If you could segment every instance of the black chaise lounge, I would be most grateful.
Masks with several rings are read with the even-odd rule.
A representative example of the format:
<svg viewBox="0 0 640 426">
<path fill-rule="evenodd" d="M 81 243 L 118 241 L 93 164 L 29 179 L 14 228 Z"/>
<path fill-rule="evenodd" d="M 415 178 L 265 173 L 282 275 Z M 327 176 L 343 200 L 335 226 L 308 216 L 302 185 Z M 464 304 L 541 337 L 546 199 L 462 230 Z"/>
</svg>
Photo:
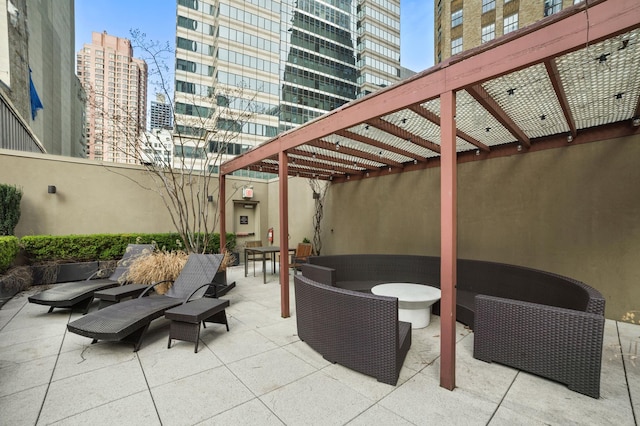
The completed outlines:
<svg viewBox="0 0 640 426">
<path fill-rule="evenodd" d="M 149 295 L 151 291 L 159 282 L 152 285 L 136 299 L 125 301 L 88 314 L 66 325 L 69 331 L 93 339 L 92 344 L 100 340 L 133 342 L 135 351 L 139 350 L 144 334 L 153 320 L 163 316 L 166 310 L 202 296 L 212 282 L 225 256 L 219 255 L 191 254 L 178 277 L 165 295 Z"/>
<path fill-rule="evenodd" d="M 126 274 L 133 261 L 138 257 L 152 253 L 154 249 L 154 245 L 150 244 L 129 244 L 123 256 L 112 275 L 107 278 L 101 279 L 92 279 L 97 273 L 95 273 L 86 280 L 58 284 L 51 288 L 29 297 L 28 300 L 32 303 L 50 306 L 49 313 L 55 308 L 61 308 L 80 309 L 86 314 L 93 299 L 95 292 L 120 285 L 126 281 Z"/>
</svg>

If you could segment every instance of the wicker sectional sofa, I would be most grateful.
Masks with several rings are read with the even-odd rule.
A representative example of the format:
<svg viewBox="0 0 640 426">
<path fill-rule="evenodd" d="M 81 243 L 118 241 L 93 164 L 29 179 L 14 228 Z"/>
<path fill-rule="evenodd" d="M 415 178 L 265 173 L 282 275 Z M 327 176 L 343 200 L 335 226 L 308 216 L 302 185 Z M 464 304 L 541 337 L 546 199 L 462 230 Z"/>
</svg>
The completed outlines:
<svg viewBox="0 0 640 426">
<path fill-rule="evenodd" d="M 524 267 L 485 261 L 458 259 L 457 269 L 456 319 L 474 330 L 474 357 L 487 362 L 497 362 L 566 384 L 573 390 L 599 399 L 605 300 L 598 291 L 578 281 L 559 275 Z M 367 294 L 374 285 L 387 282 L 409 282 L 440 287 L 440 257 L 401 255 L 359 255 L 312 256 L 302 270 L 303 276 L 322 284 Z M 439 303 L 434 305 L 433 312 L 439 314 Z"/>
<path fill-rule="evenodd" d="M 299 337 L 330 362 L 337 363 L 356 371 L 375 377 L 378 381 L 392 385 L 397 383 L 401 367 L 411 345 L 411 323 L 398 321 L 398 302 L 396 298 L 372 295 L 334 287 L 317 282 L 307 277 L 296 275 L 294 279 L 295 290 L 296 318 Z"/>
</svg>

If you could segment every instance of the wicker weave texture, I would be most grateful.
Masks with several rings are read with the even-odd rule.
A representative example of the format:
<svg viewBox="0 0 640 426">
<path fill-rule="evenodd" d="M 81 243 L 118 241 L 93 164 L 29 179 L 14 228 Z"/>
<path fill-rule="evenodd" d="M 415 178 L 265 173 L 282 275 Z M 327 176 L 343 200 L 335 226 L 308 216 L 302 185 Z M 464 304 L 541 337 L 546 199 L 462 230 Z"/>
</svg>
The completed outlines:
<svg viewBox="0 0 640 426">
<path fill-rule="evenodd" d="M 114 287 L 120 285 L 119 278 L 127 273 L 132 260 L 153 250 L 153 245 L 139 244 L 129 244 L 123 256 L 115 270 L 109 278 L 77 281 L 58 284 L 49 289 L 29 297 L 28 302 L 60 308 L 72 308 L 81 307 L 86 311 L 93 299 L 94 292 Z"/>
<path fill-rule="evenodd" d="M 354 292 L 324 285 L 313 281 L 305 277 L 295 276 L 296 315 L 299 337 L 328 360 L 376 378 L 381 382 L 393 385 L 397 383 L 399 373 L 411 343 L 411 328 L 409 323 L 399 323 L 397 299 Z"/>
<path fill-rule="evenodd" d="M 475 331 L 475 343 L 474 356 L 479 359 L 498 362 L 566 384 L 573 390 L 598 398 L 599 393 L 600 374 L 603 340 L 605 299 L 598 291 L 581 282 L 565 276 L 520 266 L 486 261 L 458 259 L 457 264 L 456 320 L 465 324 Z M 325 284 L 364 291 L 381 282 L 399 281 L 421 283 L 440 286 L 440 257 L 393 255 L 358 255 L 310 257 L 310 266 L 303 267 L 303 275 L 321 279 Z M 440 303 L 433 306 L 434 313 L 440 314 Z"/>
<path fill-rule="evenodd" d="M 573 390 L 595 398 L 600 398 L 600 378 L 604 329 L 604 319 L 602 315 L 488 296 L 477 295 L 476 299 L 474 341 L 474 357 L 483 361 L 500 363 L 566 384 Z"/>
<path fill-rule="evenodd" d="M 183 269 L 171 288 L 165 295 L 148 296 L 122 302 L 91 313 L 68 324 L 67 328 L 71 332 L 98 340 L 126 340 L 128 336 L 145 329 L 153 320 L 163 316 L 165 311 L 186 301 L 190 296 L 196 298 L 202 295 L 206 290 L 206 284 L 211 283 L 223 259 L 222 255 L 191 254 Z M 136 345 L 137 349 L 142 338 L 141 335 Z"/>
</svg>

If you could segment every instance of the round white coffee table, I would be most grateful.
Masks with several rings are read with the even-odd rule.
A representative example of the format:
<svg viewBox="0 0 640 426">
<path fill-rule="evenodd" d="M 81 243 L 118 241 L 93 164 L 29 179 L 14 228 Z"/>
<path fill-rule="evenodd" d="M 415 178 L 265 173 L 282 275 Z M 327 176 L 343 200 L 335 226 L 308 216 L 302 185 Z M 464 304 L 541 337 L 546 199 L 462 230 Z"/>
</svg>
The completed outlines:
<svg viewBox="0 0 640 426">
<path fill-rule="evenodd" d="M 398 317 L 400 321 L 410 322 L 415 329 L 427 327 L 430 322 L 431 306 L 441 298 L 441 293 L 440 289 L 426 285 L 411 283 L 387 283 L 374 286 L 371 290 L 373 294 L 398 298 Z"/>
</svg>

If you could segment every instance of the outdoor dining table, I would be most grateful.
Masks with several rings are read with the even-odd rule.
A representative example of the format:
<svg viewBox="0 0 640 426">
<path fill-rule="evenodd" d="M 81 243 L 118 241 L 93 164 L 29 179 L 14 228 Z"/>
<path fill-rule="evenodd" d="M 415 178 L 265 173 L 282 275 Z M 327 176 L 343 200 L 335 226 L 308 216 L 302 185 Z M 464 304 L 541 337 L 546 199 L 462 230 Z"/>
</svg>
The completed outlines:
<svg viewBox="0 0 640 426">
<path fill-rule="evenodd" d="M 266 255 L 270 253 L 274 254 L 271 259 L 272 261 L 272 270 L 275 274 L 275 269 L 276 261 L 275 254 L 280 252 L 280 246 L 262 246 L 260 247 L 246 247 L 244 253 L 245 275 L 243 276 L 247 277 L 248 273 L 248 256 L 250 253 L 257 254 L 262 254 L 262 259 L 263 281 L 266 285 Z M 295 248 L 291 249 L 287 250 L 291 253 L 295 253 Z M 255 263 L 255 259 L 253 262 Z"/>
</svg>

